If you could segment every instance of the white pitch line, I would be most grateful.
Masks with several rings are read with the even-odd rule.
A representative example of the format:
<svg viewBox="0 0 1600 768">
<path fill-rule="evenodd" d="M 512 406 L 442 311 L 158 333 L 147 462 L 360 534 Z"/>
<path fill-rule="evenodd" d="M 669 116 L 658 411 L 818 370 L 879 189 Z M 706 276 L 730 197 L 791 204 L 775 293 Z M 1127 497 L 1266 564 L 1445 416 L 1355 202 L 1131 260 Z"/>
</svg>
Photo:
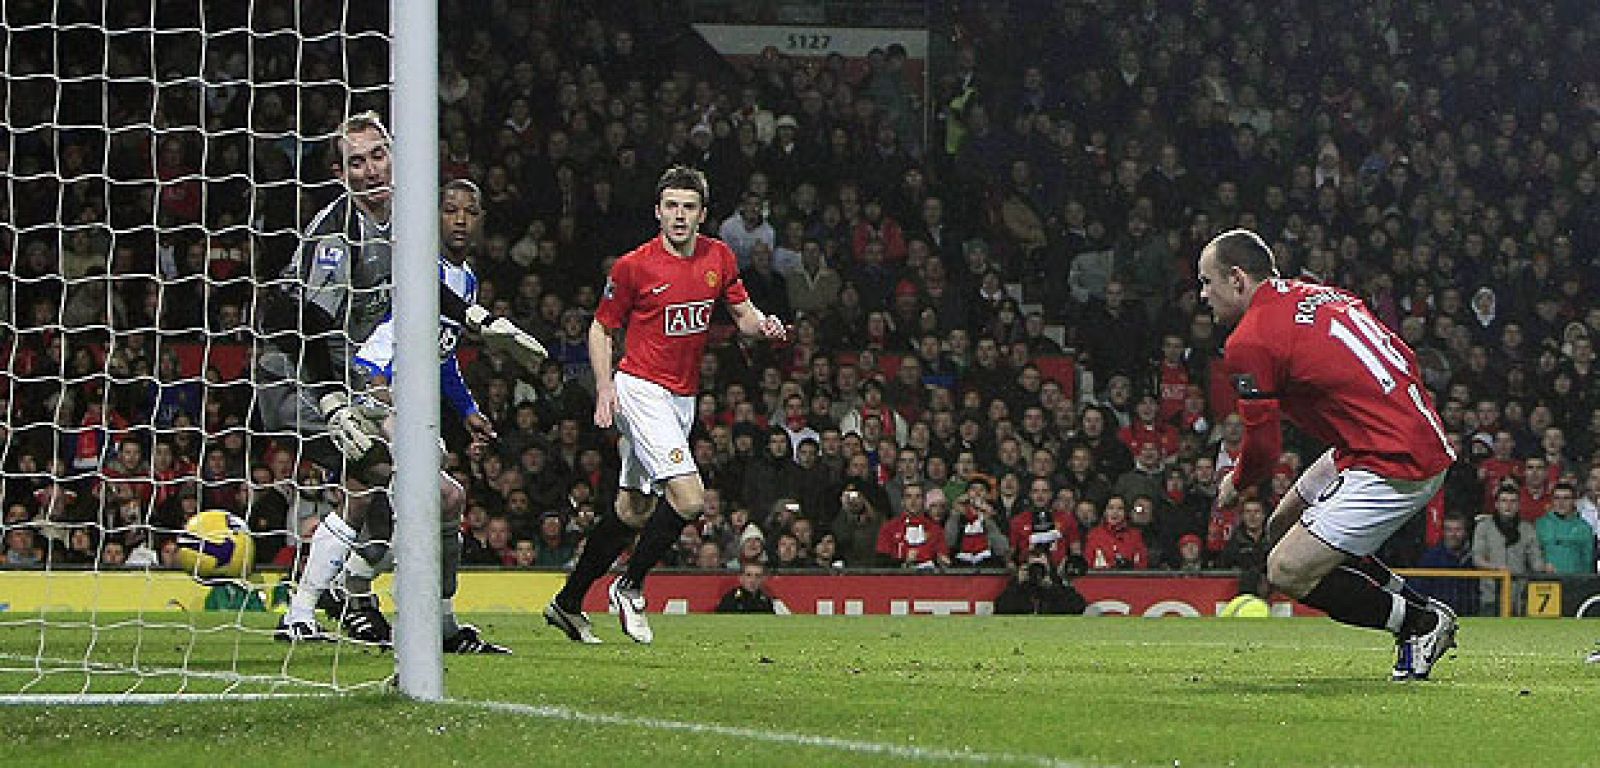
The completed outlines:
<svg viewBox="0 0 1600 768">
<path fill-rule="evenodd" d="M 990 765 L 1030 765 L 1045 768 L 1084 768 L 1081 764 L 1045 756 L 915 746 L 839 738 L 784 731 L 613 714 L 589 713 L 563 707 L 530 705 L 511 702 L 452 700 L 455 704 L 499 712 L 543 719 L 587 724 L 612 725 L 721 736 L 746 740 L 841 751 L 860 755 L 881 756 L 923 762 L 949 762 Z"/>
</svg>

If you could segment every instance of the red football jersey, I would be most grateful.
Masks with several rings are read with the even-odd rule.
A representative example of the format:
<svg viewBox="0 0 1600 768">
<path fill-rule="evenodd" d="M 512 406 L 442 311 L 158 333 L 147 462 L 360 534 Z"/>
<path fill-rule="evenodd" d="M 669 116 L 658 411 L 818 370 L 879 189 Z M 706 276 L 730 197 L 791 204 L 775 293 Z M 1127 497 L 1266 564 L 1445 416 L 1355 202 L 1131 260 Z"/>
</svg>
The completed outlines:
<svg viewBox="0 0 1600 768">
<path fill-rule="evenodd" d="M 748 301 L 732 250 L 720 240 L 702 235 L 696 237 L 693 255 L 684 259 L 667 250 L 659 236 L 623 256 L 613 267 L 596 312 L 596 320 L 611 330 L 626 327 L 625 351 L 618 368 L 627 373 L 659 384 L 675 394 L 692 396 L 698 392 L 701 361 L 716 300 L 721 297 L 731 306 Z"/>
<path fill-rule="evenodd" d="M 1341 470 L 1356 466 L 1388 478 L 1420 481 L 1446 470 L 1454 458 L 1428 393 L 1421 383 L 1416 355 L 1400 339 L 1377 322 L 1358 298 L 1337 289 L 1282 278 L 1263 282 L 1225 346 L 1224 364 L 1240 400 L 1240 411 L 1245 412 L 1256 403 L 1275 401 L 1282 413 L 1301 429 L 1334 447 L 1336 464 Z M 1240 488 L 1261 481 L 1279 457 L 1256 455 L 1249 449 L 1256 443 L 1247 437 L 1239 469 Z"/>
</svg>

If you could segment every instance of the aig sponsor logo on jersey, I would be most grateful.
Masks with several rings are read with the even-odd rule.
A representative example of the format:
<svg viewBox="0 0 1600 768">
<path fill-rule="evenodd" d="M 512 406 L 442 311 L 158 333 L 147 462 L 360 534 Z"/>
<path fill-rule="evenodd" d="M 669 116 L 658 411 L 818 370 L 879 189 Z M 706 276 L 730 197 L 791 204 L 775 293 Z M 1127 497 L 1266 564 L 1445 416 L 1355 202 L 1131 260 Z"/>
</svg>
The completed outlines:
<svg viewBox="0 0 1600 768">
<path fill-rule="evenodd" d="M 685 336 L 703 333 L 708 330 L 714 300 L 700 301 L 667 305 L 665 309 L 665 336 Z"/>
</svg>

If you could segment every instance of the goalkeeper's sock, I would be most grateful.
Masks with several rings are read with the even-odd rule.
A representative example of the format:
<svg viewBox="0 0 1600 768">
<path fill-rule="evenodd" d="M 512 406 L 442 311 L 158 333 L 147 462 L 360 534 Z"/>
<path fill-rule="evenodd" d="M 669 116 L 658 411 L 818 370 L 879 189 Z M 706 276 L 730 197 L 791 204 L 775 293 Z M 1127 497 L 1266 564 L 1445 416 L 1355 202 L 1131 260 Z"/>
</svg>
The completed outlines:
<svg viewBox="0 0 1600 768">
<path fill-rule="evenodd" d="M 658 504 L 652 516 L 640 534 L 638 543 L 629 561 L 618 588 L 632 590 L 642 590 L 648 571 L 661 561 L 677 542 L 686 523 L 671 507 L 665 504 Z"/>
<path fill-rule="evenodd" d="M 454 611 L 452 597 L 446 597 L 441 600 L 441 637 L 446 640 L 454 637 L 459 633 L 461 628 Z"/>
<path fill-rule="evenodd" d="M 562 590 L 557 594 L 555 601 L 563 610 L 573 613 L 581 611 L 582 601 L 591 585 L 608 571 L 618 556 L 632 543 L 637 532 L 619 519 L 612 511 L 604 515 L 589 534 L 582 553 Z"/>
<path fill-rule="evenodd" d="M 1323 611 L 1331 618 L 1342 623 L 1372 629 L 1384 629 L 1399 634 L 1408 611 L 1413 609 L 1403 598 L 1380 587 L 1364 575 L 1353 570 L 1341 567 L 1329 572 L 1300 602 Z"/>
<path fill-rule="evenodd" d="M 381 565 L 382 554 L 377 561 L 369 559 L 368 555 L 372 554 L 370 545 L 354 546 L 346 562 L 345 591 L 349 596 L 366 596 L 372 593 L 374 581 Z"/>
<path fill-rule="evenodd" d="M 285 619 L 287 623 L 308 623 L 314 621 L 314 613 L 318 602 L 345 564 L 357 534 L 339 515 L 328 515 L 319 524 L 313 535 L 307 561 L 290 602 L 290 606 Z"/>
<path fill-rule="evenodd" d="M 1380 560 L 1372 556 L 1358 558 L 1354 558 L 1345 566 L 1355 569 L 1388 591 L 1400 595 L 1408 604 L 1424 607 L 1429 606 L 1429 600 Z"/>
</svg>

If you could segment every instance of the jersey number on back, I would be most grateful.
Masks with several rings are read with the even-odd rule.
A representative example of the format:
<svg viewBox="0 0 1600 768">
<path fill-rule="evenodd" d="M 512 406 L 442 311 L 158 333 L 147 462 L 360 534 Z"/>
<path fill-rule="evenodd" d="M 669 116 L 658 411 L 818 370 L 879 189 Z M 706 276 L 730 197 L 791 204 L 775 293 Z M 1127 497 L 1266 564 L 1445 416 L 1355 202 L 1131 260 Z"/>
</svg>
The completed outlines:
<svg viewBox="0 0 1600 768">
<path fill-rule="evenodd" d="M 1372 376 L 1387 396 L 1397 387 L 1396 377 L 1390 372 L 1390 366 L 1403 375 L 1410 375 L 1410 365 L 1403 355 L 1395 348 L 1392 335 L 1365 311 L 1353 305 L 1343 315 L 1357 328 L 1354 332 L 1335 316 L 1329 322 L 1329 334 L 1349 349 Z M 1453 460 L 1455 455 L 1436 415 L 1423 399 L 1415 382 L 1407 384 L 1407 394 L 1419 412 L 1433 429 Z"/>
<path fill-rule="evenodd" d="M 1403 374 L 1410 374 L 1409 364 L 1393 345 L 1392 336 L 1365 312 L 1356 307 L 1351 307 L 1344 314 L 1356 327 L 1359 337 L 1340 321 L 1337 316 L 1330 320 L 1329 334 L 1350 349 L 1378 383 L 1386 395 L 1392 392 L 1398 384 L 1385 365 L 1384 361 Z"/>
</svg>

